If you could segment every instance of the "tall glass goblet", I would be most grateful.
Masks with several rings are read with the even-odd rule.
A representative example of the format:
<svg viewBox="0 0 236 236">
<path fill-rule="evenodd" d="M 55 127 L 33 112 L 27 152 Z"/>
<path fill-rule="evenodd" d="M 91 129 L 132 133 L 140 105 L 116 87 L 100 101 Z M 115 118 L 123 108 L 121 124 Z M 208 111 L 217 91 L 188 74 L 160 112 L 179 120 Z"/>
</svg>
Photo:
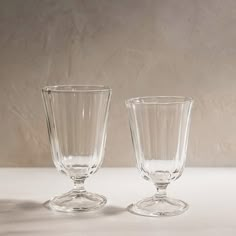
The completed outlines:
<svg viewBox="0 0 236 236">
<path fill-rule="evenodd" d="M 106 202 L 106 198 L 97 194 L 87 192 L 84 187 L 84 183 L 87 178 L 98 170 L 102 163 L 104 155 L 104 151 L 106 139 L 106 131 L 109 108 L 111 93 L 111 89 L 104 86 L 86 86 L 63 85 L 59 86 L 48 86 L 43 88 L 42 93 L 44 102 L 49 138 L 51 146 L 53 161 L 58 171 L 62 172 L 71 178 L 74 183 L 74 188 L 69 192 L 51 199 L 48 204 L 51 209 L 67 212 L 82 211 L 88 211 L 97 209 L 103 206 Z"/>
<path fill-rule="evenodd" d="M 137 162 L 137 166 L 143 178 L 152 182 L 153 182 L 157 190 L 156 194 L 149 198 L 144 199 L 136 203 L 129 206 L 128 210 L 133 213 L 146 216 L 166 216 L 177 215 L 185 211 L 189 207 L 185 202 L 167 197 L 166 190 L 168 184 L 180 177 L 184 169 L 187 150 L 190 121 L 190 117 L 193 101 L 191 98 L 183 97 L 152 96 L 148 97 L 131 98 L 125 102 L 129 112 L 129 120 L 133 145 L 135 152 Z"/>
</svg>

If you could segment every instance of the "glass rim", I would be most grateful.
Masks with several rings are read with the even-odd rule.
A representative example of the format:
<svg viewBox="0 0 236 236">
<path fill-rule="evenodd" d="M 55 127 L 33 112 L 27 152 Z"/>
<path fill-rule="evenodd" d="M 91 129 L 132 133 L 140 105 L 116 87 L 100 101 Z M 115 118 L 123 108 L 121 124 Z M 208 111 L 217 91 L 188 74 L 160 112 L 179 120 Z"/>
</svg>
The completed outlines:
<svg viewBox="0 0 236 236">
<path fill-rule="evenodd" d="M 130 98 L 125 101 L 126 105 L 132 104 L 139 105 L 137 104 L 144 105 L 167 105 L 180 104 L 184 104 L 189 102 L 191 103 L 194 101 L 192 97 L 182 96 L 140 96 L 142 97 L 138 97 Z"/>
<path fill-rule="evenodd" d="M 69 93 L 86 92 L 110 92 L 113 90 L 109 87 L 104 85 L 79 85 L 70 84 L 66 85 L 51 85 L 45 86 L 42 88 L 42 92 L 46 92 L 61 93 Z"/>
</svg>

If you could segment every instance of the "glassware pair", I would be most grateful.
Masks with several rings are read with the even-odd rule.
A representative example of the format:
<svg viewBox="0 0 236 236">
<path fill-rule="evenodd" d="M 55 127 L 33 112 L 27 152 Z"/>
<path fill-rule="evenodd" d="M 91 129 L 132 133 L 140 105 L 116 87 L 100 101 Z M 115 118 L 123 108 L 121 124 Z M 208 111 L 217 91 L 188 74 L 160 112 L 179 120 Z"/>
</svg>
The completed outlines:
<svg viewBox="0 0 236 236">
<path fill-rule="evenodd" d="M 47 125 L 53 160 L 57 170 L 69 176 L 74 181 L 74 188 L 69 192 L 51 199 L 48 204 L 51 209 L 64 212 L 78 212 L 89 211 L 101 208 L 106 204 L 106 197 L 97 194 L 87 192 L 84 187 L 84 183 L 87 178 L 98 170 L 103 161 L 106 138 L 107 123 L 112 90 L 104 86 L 48 86 L 42 89 L 43 96 L 46 114 Z M 131 134 L 132 139 L 137 162 L 137 166 L 144 179 L 151 181 L 155 184 L 157 191 L 153 197 L 147 198 L 129 206 L 128 210 L 133 213 L 146 216 L 161 216 L 176 215 L 185 211 L 189 206 L 183 201 L 168 198 L 166 194 L 166 188 L 170 182 L 180 177 L 183 171 L 185 164 L 189 132 L 191 108 L 193 102 L 191 98 L 181 97 L 166 97 L 154 96 L 148 97 L 133 98 L 126 101 L 126 105 L 128 109 Z"/>
</svg>

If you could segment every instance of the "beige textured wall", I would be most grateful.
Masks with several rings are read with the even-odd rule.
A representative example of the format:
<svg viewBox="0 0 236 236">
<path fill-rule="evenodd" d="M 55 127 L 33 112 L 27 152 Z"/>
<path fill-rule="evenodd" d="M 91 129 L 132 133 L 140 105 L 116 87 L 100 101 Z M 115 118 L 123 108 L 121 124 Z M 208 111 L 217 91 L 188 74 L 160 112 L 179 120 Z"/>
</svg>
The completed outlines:
<svg viewBox="0 0 236 236">
<path fill-rule="evenodd" d="M 52 165 L 40 91 L 41 86 L 52 84 L 106 84 L 113 88 L 112 106 L 110 114 L 108 139 L 104 166 L 131 166 L 135 164 L 128 126 L 127 115 L 124 104 L 125 99 L 133 96 L 150 95 L 187 95 L 195 98 L 195 103 L 189 147 L 188 164 L 207 166 L 236 166 L 236 1 L 230 0 L 113 0 L 46 0 L 0 0 L 0 166 L 43 166 Z"/>
</svg>

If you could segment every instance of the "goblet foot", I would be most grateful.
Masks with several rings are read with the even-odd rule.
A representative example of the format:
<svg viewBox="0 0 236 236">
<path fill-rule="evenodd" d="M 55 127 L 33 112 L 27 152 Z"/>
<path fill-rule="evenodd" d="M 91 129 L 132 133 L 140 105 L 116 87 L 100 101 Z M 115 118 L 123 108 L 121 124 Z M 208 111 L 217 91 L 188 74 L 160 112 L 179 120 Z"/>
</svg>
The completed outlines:
<svg viewBox="0 0 236 236">
<path fill-rule="evenodd" d="M 52 199 L 48 202 L 48 206 L 52 209 L 57 211 L 66 212 L 86 212 L 96 210 L 103 207 L 106 203 L 107 201 L 105 197 L 94 193 L 90 193 L 85 191 L 84 192 L 80 192 L 72 190 L 73 191 L 71 191 L 60 196 L 57 196 Z"/>
<path fill-rule="evenodd" d="M 180 200 L 168 198 L 166 197 L 158 198 L 154 197 L 146 198 L 140 201 L 135 204 L 132 204 L 128 206 L 128 211 L 132 213 L 144 216 L 157 217 L 169 216 L 173 216 L 181 214 L 187 210 L 188 208 L 188 204 Z"/>
</svg>

